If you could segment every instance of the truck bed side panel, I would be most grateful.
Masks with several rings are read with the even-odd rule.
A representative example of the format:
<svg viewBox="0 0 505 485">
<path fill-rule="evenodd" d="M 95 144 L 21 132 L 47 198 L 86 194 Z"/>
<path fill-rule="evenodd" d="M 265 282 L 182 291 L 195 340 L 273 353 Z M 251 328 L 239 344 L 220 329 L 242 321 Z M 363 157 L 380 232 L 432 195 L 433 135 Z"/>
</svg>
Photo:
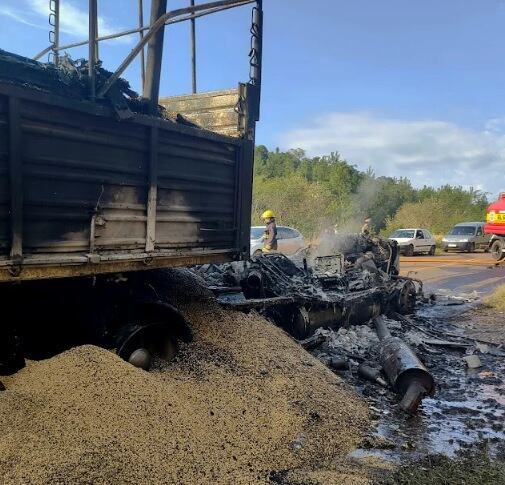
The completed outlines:
<svg viewBox="0 0 505 485">
<path fill-rule="evenodd" d="M 17 266 L 18 278 L 23 278 L 24 266 L 37 265 L 63 265 L 80 261 L 85 265 L 163 257 L 169 266 L 171 254 L 181 261 L 181 255 L 191 257 L 214 254 L 217 260 L 238 258 L 245 254 L 244 247 L 248 245 L 249 217 L 244 217 L 239 201 L 250 196 L 252 154 L 249 141 L 220 135 L 167 121 L 141 116 L 120 123 L 105 108 L 44 94 L 34 95 L 33 90 L 0 85 L 0 248 L 3 267 Z M 9 182 L 10 160 L 13 155 L 9 133 L 18 129 L 22 185 L 22 258 L 12 262 L 12 193 Z M 9 100 L 13 97 L 19 98 L 19 126 L 9 126 Z"/>
</svg>

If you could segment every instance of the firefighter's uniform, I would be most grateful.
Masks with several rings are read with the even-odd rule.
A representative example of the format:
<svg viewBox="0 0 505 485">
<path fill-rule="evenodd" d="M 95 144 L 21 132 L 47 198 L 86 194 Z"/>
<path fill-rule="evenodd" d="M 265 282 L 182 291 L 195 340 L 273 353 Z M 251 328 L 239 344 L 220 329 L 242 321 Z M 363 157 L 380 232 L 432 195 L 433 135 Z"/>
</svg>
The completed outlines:
<svg viewBox="0 0 505 485">
<path fill-rule="evenodd" d="M 265 221 L 266 225 L 264 234 L 262 238 L 263 240 L 263 245 L 262 252 L 265 253 L 275 252 L 277 249 L 277 230 L 274 213 L 270 210 L 266 210 L 262 215 L 261 218 Z"/>
</svg>

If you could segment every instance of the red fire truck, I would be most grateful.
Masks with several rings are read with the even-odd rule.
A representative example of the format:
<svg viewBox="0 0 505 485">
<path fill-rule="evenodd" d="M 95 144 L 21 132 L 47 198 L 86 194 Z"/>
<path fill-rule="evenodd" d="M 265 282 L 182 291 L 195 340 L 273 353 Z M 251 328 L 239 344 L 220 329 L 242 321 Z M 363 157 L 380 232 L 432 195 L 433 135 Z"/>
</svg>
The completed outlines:
<svg viewBox="0 0 505 485">
<path fill-rule="evenodd" d="M 489 248 L 493 258 L 498 261 L 505 257 L 505 192 L 501 192 L 499 196 L 498 200 L 489 205 L 486 216 L 486 223 L 484 229 L 485 233 L 492 235 Z"/>
</svg>

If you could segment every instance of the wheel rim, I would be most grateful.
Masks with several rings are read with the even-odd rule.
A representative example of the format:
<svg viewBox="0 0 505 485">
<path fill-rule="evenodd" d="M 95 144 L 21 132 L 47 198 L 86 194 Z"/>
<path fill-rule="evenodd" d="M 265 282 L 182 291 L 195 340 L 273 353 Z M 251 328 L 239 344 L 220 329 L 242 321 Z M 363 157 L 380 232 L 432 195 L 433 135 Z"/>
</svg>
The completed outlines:
<svg viewBox="0 0 505 485">
<path fill-rule="evenodd" d="M 138 348 L 132 352 L 127 361 L 134 366 L 142 369 L 147 370 L 150 368 L 152 360 L 152 356 L 148 349 L 142 348 Z"/>
</svg>

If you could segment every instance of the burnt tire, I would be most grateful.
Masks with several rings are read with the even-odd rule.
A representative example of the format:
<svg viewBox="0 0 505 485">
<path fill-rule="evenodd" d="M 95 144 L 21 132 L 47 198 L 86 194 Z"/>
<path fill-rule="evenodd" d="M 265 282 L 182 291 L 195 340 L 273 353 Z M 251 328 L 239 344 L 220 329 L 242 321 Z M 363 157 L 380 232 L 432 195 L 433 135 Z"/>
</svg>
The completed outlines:
<svg viewBox="0 0 505 485">
<path fill-rule="evenodd" d="M 404 315 L 413 313 L 415 308 L 416 300 L 416 290 L 415 286 L 413 282 L 408 279 L 398 290 L 396 295 L 395 308 L 398 313 Z"/>
<path fill-rule="evenodd" d="M 505 244 L 500 240 L 496 239 L 492 244 L 490 250 L 492 258 L 498 261 L 502 260 L 505 256 L 504 251 L 503 252 Z"/>
<path fill-rule="evenodd" d="M 413 256 L 414 254 L 414 246 L 412 245 L 407 246 L 407 247 L 405 251 L 405 255 L 409 257 Z"/>
<path fill-rule="evenodd" d="M 434 256 L 435 255 L 436 247 L 437 246 L 431 246 L 431 247 L 428 253 L 430 256 Z"/>
</svg>

